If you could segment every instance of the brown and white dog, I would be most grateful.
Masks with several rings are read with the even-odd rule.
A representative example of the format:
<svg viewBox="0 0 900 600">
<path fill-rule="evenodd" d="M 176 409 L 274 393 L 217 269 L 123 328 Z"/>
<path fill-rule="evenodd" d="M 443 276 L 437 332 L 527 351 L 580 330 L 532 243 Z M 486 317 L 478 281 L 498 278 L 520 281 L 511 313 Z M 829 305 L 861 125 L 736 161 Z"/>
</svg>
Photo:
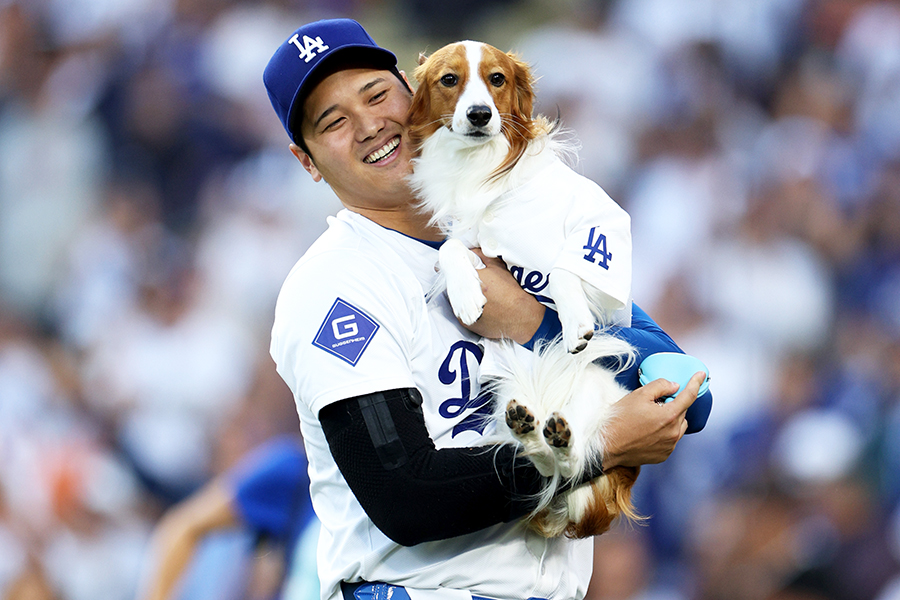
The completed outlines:
<svg viewBox="0 0 900 600">
<path fill-rule="evenodd" d="M 487 256 L 499 256 L 479 234 L 492 222 L 493 231 L 507 230 L 514 233 L 501 252 L 508 265 L 514 253 L 524 257 L 519 267 L 544 271 L 543 283 L 555 303 L 563 326 L 563 341 L 544 345 L 522 362 L 516 352 L 508 353 L 507 373 L 496 384 L 498 431 L 506 431 L 551 482 L 529 524 L 544 536 L 584 537 L 604 533 L 618 515 L 638 519 L 629 497 L 639 469 L 618 466 L 588 484 L 557 495 L 558 485 L 580 480 L 603 451 L 604 427 L 614 413 L 615 403 L 628 392 L 617 384 L 613 373 L 594 364 L 598 358 L 618 356 L 625 362 L 633 358 L 633 350 L 625 341 L 595 331 L 595 322 L 610 324 L 614 310 L 630 310 L 630 220 L 598 187 L 561 164 L 560 155 L 568 149 L 555 138 L 549 120 L 532 116 L 534 97 L 533 78 L 527 63 L 484 43 L 465 41 L 447 45 L 427 57 L 421 56 L 415 75 L 418 85 L 410 112 L 410 135 L 418 150 L 410 183 L 433 222 L 440 225 L 448 237 L 439 254 L 440 273 L 455 314 L 466 325 L 480 317 L 485 300 L 476 270 L 481 261 L 468 248 L 479 245 Z M 578 211 L 581 201 L 599 195 L 613 205 L 602 209 L 624 221 L 623 243 L 617 246 L 617 260 L 627 262 L 627 290 L 610 293 L 588 284 L 580 274 L 582 257 L 560 258 L 571 245 L 563 226 L 542 228 L 547 211 Z M 519 207 L 526 201 L 518 192 L 527 186 L 555 190 L 557 185 L 575 198 L 570 204 L 558 197 L 545 198 L 541 206 Z M 598 253 L 608 261 L 612 257 L 591 228 L 587 259 Z M 565 214 L 552 216 L 558 220 L 578 222 Z M 575 243 L 576 254 L 584 254 L 580 238 Z M 495 217 L 507 216 L 499 230 Z"/>
<path fill-rule="evenodd" d="M 410 136 L 418 151 L 410 181 L 432 223 L 440 225 L 449 239 L 441 248 L 439 260 L 449 298 L 456 315 L 467 326 L 479 318 L 485 301 L 475 269 L 479 260 L 466 248 L 477 244 L 488 257 L 503 254 L 504 261 L 532 269 L 554 302 L 563 328 L 563 341 L 569 351 L 578 352 L 595 331 L 595 325 L 631 325 L 631 239 L 629 215 L 596 184 L 566 166 L 559 155 L 573 152 L 556 135 L 546 117 L 532 117 L 534 96 L 533 79 L 527 63 L 484 43 L 466 41 L 445 46 L 421 62 L 414 75 L 419 84 L 410 112 Z M 503 216 L 502 227 L 493 217 Z"/>
</svg>

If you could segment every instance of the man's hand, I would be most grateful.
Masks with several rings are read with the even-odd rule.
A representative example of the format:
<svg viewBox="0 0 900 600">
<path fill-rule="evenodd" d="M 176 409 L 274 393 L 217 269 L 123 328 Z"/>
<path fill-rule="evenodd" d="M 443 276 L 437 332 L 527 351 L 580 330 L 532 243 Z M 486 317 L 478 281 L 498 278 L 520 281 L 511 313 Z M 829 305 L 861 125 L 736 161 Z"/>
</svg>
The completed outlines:
<svg viewBox="0 0 900 600">
<path fill-rule="evenodd" d="M 533 296 L 522 289 L 500 259 L 485 257 L 478 248 L 473 250 L 485 264 L 485 268 L 478 270 L 483 292 L 487 300 L 481 317 L 467 329 L 483 337 L 494 339 L 507 338 L 521 344 L 528 342 L 541 324 L 545 309 Z"/>
<path fill-rule="evenodd" d="M 602 459 L 604 470 L 618 465 L 631 466 L 660 463 L 667 459 L 687 429 L 685 413 L 696 399 L 700 387 L 706 375 L 702 371 L 693 375 L 686 387 L 669 403 L 657 403 L 656 400 L 673 394 L 679 387 L 677 383 L 658 378 L 622 398 L 616 405 L 616 413 L 607 430 L 606 451 Z"/>
</svg>

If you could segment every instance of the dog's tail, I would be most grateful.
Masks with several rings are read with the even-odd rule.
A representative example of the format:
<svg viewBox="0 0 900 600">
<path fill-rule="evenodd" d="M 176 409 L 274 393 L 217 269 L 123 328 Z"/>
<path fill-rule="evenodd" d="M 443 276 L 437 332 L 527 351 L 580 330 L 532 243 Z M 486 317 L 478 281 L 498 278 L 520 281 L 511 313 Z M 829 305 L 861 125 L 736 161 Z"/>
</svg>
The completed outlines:
<svg viewBox="0 0 900 600">
<path fill-rule="evenodd" d="M 643 523 L 647 518 L 639 514 L 631 501 L 632 489 L 640 471 L 640 467 L 629 467 L 619 466 L 611 469 L 602 477 L 593 480 L 590 484 L 593 497 L 587 508 L 576 521 L 570 522 L 565 532 L 566 536 L 572 538 L 580 538 L 598 535 L 608 531 L 614 521 L 618 518 L 623 518 L 632 523 Z"/>
</svg>

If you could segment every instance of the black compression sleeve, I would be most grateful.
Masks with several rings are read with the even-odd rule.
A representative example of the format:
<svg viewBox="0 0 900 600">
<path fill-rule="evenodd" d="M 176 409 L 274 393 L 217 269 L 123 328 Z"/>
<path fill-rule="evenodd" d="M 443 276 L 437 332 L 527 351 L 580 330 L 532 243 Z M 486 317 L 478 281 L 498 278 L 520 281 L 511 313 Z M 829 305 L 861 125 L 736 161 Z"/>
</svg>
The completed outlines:
<svg viewBox="0 0 900 600">
<path fill-rule="evenodd" d="M 528 459 L 517 456 L 513 447 L 487 447 L 436 449 L 427 431 L 421 408 L 421 396 L 416 389 L 399 389 L 340 401 L 321 409 L 319 418 L 334 459 L 356 498 L 376 526 L 392 540 L 406 546 L 470 533 L 501 522 L 508 522 L 533 510 L 533 498 L 546 482 Z"/>
</svg>

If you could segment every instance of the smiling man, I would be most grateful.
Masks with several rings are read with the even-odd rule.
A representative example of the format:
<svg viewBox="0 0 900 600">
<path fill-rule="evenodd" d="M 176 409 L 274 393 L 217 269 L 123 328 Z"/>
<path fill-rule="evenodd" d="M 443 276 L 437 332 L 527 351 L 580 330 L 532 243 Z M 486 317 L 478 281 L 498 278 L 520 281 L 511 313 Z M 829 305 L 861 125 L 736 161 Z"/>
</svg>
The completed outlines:
<svg viewBox="0 0 900 600">
<path fill-rule="evenodd" d="M 306 152 L 295 144 L 292 151 L 315 180 L 325 179 L 347 208 L 380 222 L 386 226 L 411 235 L 427 234 L 430 239 L 437 240 L 437 231 L 423 230 L 423 216 L 414 209 L 404 177 L 409 174 L 412 149 L 406 138 L 405 120 L 409 105 L 410 92 L 401 78 L 390 73 L 361 68 L 346 68 L 335 72 L 313 88 L 303 104 L 300 132 L 307 148 Z"/>
<path fill-rule="evenodd" d="M 435 275 L 440 235 L 419 211 L 406 182 L 414 149 L 410 145 L 405 120 L 413 94 L 392 53 L 377 46 L 358 23 L 342 18 L 303 25 L 277 49 L 263 76 L 274 108 L 291 139 L 291 151 L 314 179 L 327 181 L 345 207 L 287 276 L 276 306 L 271 349 L 278 371 L 294 393 L 309 461 L 312 503 L 322 525 L 318 556 L 322 595 L 326 600 L 380 598 L 434 600 L 486 598 L 503 599 L 544 598 L 558 600 L 584 597 L 591 572 L 592 541 L 562 538 L 546 539 L 526 530 L 519 518 L 531 511 L 533 496 L 545 483 L 530 462 L 507 447 L 488 452 L 482 444 L 490 398 L 478 388 L 482 335 L 528 342 L 544 326 L 545 308 L 520 288 L 499 260 L 479 271 L 488 301 L 472 332 L 459 325 L 445 297 L 424 300 Z M 603 467 L 657 463 L 667 458 L 686 429 L 685 412 L 695 399 L 701 379 L 696 377 L 671 403 L 658 404 L 654 401 L 677 390 L 679 385 L 659 379 L 620 400 L 618 420 L 610 426 Z"/>
</svg>

